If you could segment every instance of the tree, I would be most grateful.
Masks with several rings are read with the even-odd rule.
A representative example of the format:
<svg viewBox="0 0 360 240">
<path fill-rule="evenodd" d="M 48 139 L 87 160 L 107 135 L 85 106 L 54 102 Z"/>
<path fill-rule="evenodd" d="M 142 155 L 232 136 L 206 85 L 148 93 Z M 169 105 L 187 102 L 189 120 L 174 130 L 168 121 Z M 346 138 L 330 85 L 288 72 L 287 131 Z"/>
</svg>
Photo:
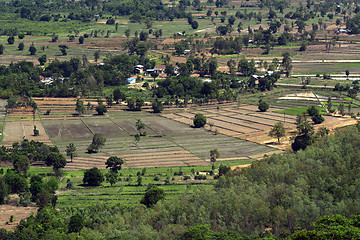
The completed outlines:
<svg viewBox="0 0 360 240">
<path fill-rule="evenodd" d="M 100 57 L 100 50 L 98 50 L 94 52 L 94 57 L 96 63 Z"/>
<path fill-rule="evenodd" d="M 348 79 L 350 72 L 349 70 L 345 70 L 345 75 L 346 73 L 347 79 Z"/>
<path fill-rule="evenodd" d="M 56 170 L 60 169 L 65 167 L 67 163 L 66 159 L 63 155 L 59 153 L 51 152 L 52 153 L 48 154 L 45 160 L 46 165 L 49 166 L 53 166 L 53 169 Z"/>
<path fill-rule="evenodd" d="M 299 51 L 306 51 L 307 47 L 307 43 L 306 42 L 302 42 L 300 47 Z"/>
<path fill-rule="evenodd" d="M 136 133 L 134 136 L 135 145 L 137 146 L 137 144 L 141 139 L 141 137 L 139 133 Z"/>
<path fill-rule="evenodd" d="M 0 204 L 4 204 L 5 203 L 5 199 L 7 196 L 8 195 L 7 186 L 4 180 L 2 175 L 0 175 Z"/>
<path fill-rule="evenodd" d="M 116 172 L 111 171 L 105 175 L 106 177 L 106 181 L 110 183 L 112 187 L 118 180 L 118 176 Z"/>
<path fill-rule="evenodd" d="M 297 151 L 301 149 L 304 150 L 307 146 L 312 144 L 314 140 L 313 133 L 314 135 L 314 129 L 312 125 L 307 121 L 304 121 L 297 125 L 298 132 L 298 136 L 296 137 L 295 137 L 294 141 L 291 146 L 294 151 Z"/>
<path fill-rule="evenodd" d="M 3 180 L 4 180 L 6 184 L 8 189 L 8 193 L 17 193 L 19 194 L 24 192 L 27 191 L 28 187 L 28 184 L 26 178 L 14 171 L 10 170 L 11 171 L 7 171 L 5 175 L 3 176 Z"/>
<path fill-rule="evenodd" d="M 24 47 L 25 47 L 24 43 L 20 42 L 22 43 L 19 43 L 18 48 L 19 51 L 23 51 Z"/>
<path fill-rule="evenodd" d="M 282 54 L 283 58 L 282 63 L 283 67 L 286 72 L 287 77 L 288 76 L 290 75 L 290 71 L 292 70 L 292 60 L 290 56 L 290 53 L 288 52 L 286 52 Z"/>
<path fill-rule="evenodd" d="M 88 153 L 95 153 L 105 145 L 106 139 L 103 135 L 102 133 L 95 133 L 93 137 L 92 143 L 89 145 L 87 149 Z"/>
<path fill-rule="evenodd" d="M 146 136 L 146 132 L 142 132 L 141 130 L 145 129 L 146 126 L 139 118 L 136 123 L 137 131 L 139 132 L 140 136 Z"/>
<path fill-rule="evenodd" d="M 224 175 L 232 169 L 228 166 L 221 164 L 219 167 L 219 176 L 223 176 Z"/>
<path fill-rule="evenodd" d="M 317 114 L 313 116 L 312 119 L 313 123 L 316 124 L 320 124 L 325 121 L 324 120 L 324 119 L 321 114 Z"/>
<path fill-rule="evenodd" d="M 278 144 L 280 144 L 280 139 L 283 137 L 285 137 L 285 128 L 283 123 L 282 122 L 279 122 L 275 123 L 274 127 L 270 130 L 269 135 L 269 136 L 274 137 L 278 139 Z"/>
<path fill-rule="evenodd" d="M 33 43 L 29 48 L 30 55 L 35 55 L 37 50 L 34 45 Z"/>
<path fill-rule="evenodd" d="M 104 177 L 102 173 L 98 168 L 94 167 L 90 169 L 89 169 L 84 172 L 83 184 L 85 185 L 92 186 L 100 186 L 103 181 L 104 181 Z"/>
<path fill-rule="evenodd" d="M 38 60 L 41 66 L 42 66 L 46 63 L 47 59 L 47 56 L 46 55 L 42 55 L 42 56 L 38 58 Z"/>
<path fill-rule="evenodd" d="M 192 21 L 191 26 L 193 29 L 197 29 L 199 24 L 198 23 L 197 21 Z"/>
<path fill-rule="evenodd" d="M 258 109 L 262 112 L 266 112 L 267 110 L 268 108 L 269 110 L 269 106 L 267 102 L 261 99 L 259 100 Z"/>
<path fill-rule="evenodd" d="M 104 115 L 105 112 L 106 114 L 107 110 L 107 108 L 101 101 L 96 108 L 95 110 L 97 111 L 98 115 Z"/>
<path fill-rule="evenodd" d="M 81 99 L 77 99 L 76 106 L 75 110 L 81 115 L 85 112 L 85 107 L 83 101 Z"/>
<path fill-rule="evenodd" d="M 151 75 L 151 77 L 153 77 L 155 83 L 155 79 L 160 75 L 156 72 L 153 72 L 149 75 Z"/>
<path fill-rule="evenodd" d="M 33 135 L 35 136 L 39 136 L 39 129 L 38 131 L 35 124 L 33 130 Z"/>
<path fill-rule="evenodd" d="M 76 155 L 76 150 L 77 150 L 74 144 L 73 143 L 69 143 L 68 147 L 67 145 L 66 148 L 66 152 L 67 156 L 69 156 L 71 160 L 72 163 L 73 160 L 73 156 L 74 158 L 77 154 Z"/>
<path fill-rule="evenodd" d="M 84 42 L 84 38 L 85 40 L 84 36 L 80 36 L 79 39 L 79 44 L 83 44 Z"/>
<path fill-rule="evenodd" d="M 84 217 L 80 214 L 76 214 L 72 216 L 71 215 L 70 220 L 68 225 L 68 229 L 69 233 L 76 232 L 76 233 L 81 231 L 80 230 L 84 227 L 85 223 Z"/>
<path fill-rule="evenodd" d="M 65 55 L 66 57 L 67 53 L 68 46 L 61 44 L 63 45 L 60 45 L 58 46 L 60 51 L 61 52 L 64 57 Z"/>
<path fill-rule="evenodd" d="M 344 103 L 340 103 L 338 107 L 338 111 L 343 117 L 345 114 L 345 108 Z"/>
<path fill-rule="evenodd" d="M 25 176 L 27 175 L 27 172 L 30 167 L 30 162 L 29 158 L 25 155 L 18 155 L 12 158 L 13 167 L 17 172 L 17 173 L 21 174 Z"/>
<path fill-rule="evenodd" d="M 52 40 L 50 41 L 54 42 L 57 42 L 58 38 L 58 35 L 53 34 L 52 36 Z"/>
<path fill-rule="evenodd" d="M 327 108 L 328 112 L 331 112 L 332 108 L 332 100 L 330 96 L 328 98 L 327 104 Z"/>
<path fill-rule="evenodd" d="M 105 164 L 106 164 L 106 168 L 110 168 L 111 171 L 117 173 L 120 169 L 121 171 L 122 165 L 123 163 L 124 165 L 124 163 L 123 159 L 120 158 L 116 156 L 111 156 L 113 157 L 108 158 Z"/>
<path fill-rule="evenodd" d="M 152 108 L 155 114 L 156 113 L 161 113 L 163 109 L 163 103 L 156 98 L 152 103 Z"/>
<path fill-rule="evenodd" d="M 114 90 L 113 93 L 113 97 L 114 101 L 118 104 L 120 99 L 125 99 L 125 97 L 123 93 L 121 92 L 119 88 L 118 88 Z"/>
<path fill-rule="evenodd" d="M 147 207 L 151 207 L 155 205 L 158 201 L 165 199 L 165 194 L 164 190 L 156 186 L 154 186 L 145 192 L 145 194 L 143 198 L 140 202 L 140 203 L 145 205 Z"/>
<path fill-rule="evenodd" d="M 144 101 L 142 97 L 137 97 L 135 98 L 131 98 L 127 99 L 127 105 L 130 110 L 137 111 L 141 111 L 143 104 L 144 106 Z"/>
<path fill-rule="evenodd" d="M 219 159 L 220 154 L 218 150 L 219 149 L 212 149 L 214 150 L 210 150 L 210 161 L 214 164 L 216 161 L 218 157 Z"/>
<path fill-rule="evenodd" d="M 1 56 L 4 52 L 4 48 L 5 49 L 3 45 L 1 43 L 0 45 L 0 54 Z"/>
<path fill-rule="evenodd" d="M 125 35 L 128 39 L 130 36 L 130 29 L 126 29 L 128 30 L 125 30 Z"/>
<path fill-rule="evenodd" d="M 14 44 L 15 40 L 14 36 L 9 36 L 7 40 L 8 44 L 10 45 Z"/>
<path fill-rule="evenodd" d="M 196 115 L 195 113 L 195 116 L 193 120 L 194 127 L 196 128 L 200 128 L 205 126 L 207 118 L 202 114 L 201 113 L 197 113 Z"/>
<path fill-rule="evenodd" d="M 137 181 L 138 184 L 136 185 L 141 186 L 142 184 L 142 178 L 139 174 Z"/>
<path fill-rule="evenodd" d="M 307 113 L 310 115 L 308 116 L 312 116 L 319 115 L 319 111 L 315 106 L 311 106 L 307 108 Z"/>
<path fill-rule="evenodd" d="M 106 102 L 107 106 L 111 107 L 112 105 L 113 107 L 113 96 L 111 95 L 107 96 L 106 97 Z"/>
</svg>

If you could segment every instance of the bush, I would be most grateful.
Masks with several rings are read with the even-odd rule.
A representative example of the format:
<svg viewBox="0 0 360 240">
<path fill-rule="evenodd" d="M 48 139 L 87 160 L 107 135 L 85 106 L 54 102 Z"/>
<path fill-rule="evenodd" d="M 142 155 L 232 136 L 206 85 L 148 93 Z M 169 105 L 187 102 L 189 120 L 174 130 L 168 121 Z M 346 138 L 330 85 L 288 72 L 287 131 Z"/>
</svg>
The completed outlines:
<svg viewBox="0 0 360 240">
<path fill-rule="evenodd" d="M 319 111 L 315 106 L 311 106 L 307 108 L 307 112 L 309 115 L 310 116 L 314 116 L 319 115 Z"/>
<path fill-rule="evenodd" d="M 83 44 L 84 42 L 84 36 L 80 36 L 79 39 L 79 44 Z"/>
<path fill-rule="evenodd" d="M 263 100 L 259 100 L 259 102 L 258 109 L 262 112 L 266 112 L 269 107 L 268 103 Z"/>
<path fill-rule="evenodd" d="M 84 218 L 83 216 L 79 214 L 74 214 L 76 215 L 71 216 L 70 221 L 68 227 L 69 233 L 76 232 L 80 232 L 80 231 L 83 227 L 85 223 L 84 222 Z"/>
<path fill-rule="evenodd" d="M 319 114 L 316 115 L 312 117 L 312 122 L 313 120 L 314 124 L 322 124 L 320 123 L 324 122 L 324 118 Z"/>
<path fill-rule="evenodd" d="M 103 104 L 101 102 L 96 108 L 95 110 L 97 111 L 98 115 L 105 115 L 103 114 L 107 112 L 107 107 Z"/>
<path fill-rule="evenodd" d="M 140 203 L 146 205 L 147 207 L 151 207 L 156 204 L 159 200 L 161 200 L 165 198 L 165 194 L 164 190 L 160 188 L 155 186 L 146 191 L 146 192 L 143 198 Z"/>
<path fill-rule="evenodd" d="M 206 175 L 198 174 L 200 175 L 197 175 L 193 178 L 196 180 L 206 180 L 207 179 Z"/>
<path fill-rule="evenodd" d="M 83 183 L 84 185 L 93 186 L 100 186 L 103 181 L 104 181 L 104 177 L 102 173 L 98 168 L 94 167 L 93 168 L 86 170 L 84 174 Z"/>
<path fill-rule="evenodd" d="M 202 114 L 198 113 L 197 113 L 194 118 L 193 123 L 195 128 L 200 128 L 205 126 L 207 118 Z"/>
</svg>

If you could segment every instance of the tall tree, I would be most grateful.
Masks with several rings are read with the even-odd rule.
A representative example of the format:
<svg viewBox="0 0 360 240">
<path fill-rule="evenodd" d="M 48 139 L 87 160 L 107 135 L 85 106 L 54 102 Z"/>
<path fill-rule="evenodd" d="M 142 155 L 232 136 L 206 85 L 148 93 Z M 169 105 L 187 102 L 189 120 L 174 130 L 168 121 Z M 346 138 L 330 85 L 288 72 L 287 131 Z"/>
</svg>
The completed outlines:
<svg viewBox="0 0 360 240">
<path fill-rule="evenodd" d="M 69 144 L 70 145 L 66 146 L 66 150 L 67 156 L 69 156 L 71 160 L 71 162 L 73 161 L 73 157 L 77 156 L 76 155 L 76 150 L 77 150 L 74 144 L 73 143 L 69 143 Z"/>
<path fill-rule="evenodd" d="M 35 55 L 37 50 L 34 45 L 33 43 L 32 45 L 30 45 L 29 49 L 30 55 Z"/>
<path fill-rule="evenodd" d="M 94 57 L 96 63 L 100 57 L 100 50 L 98 50 L 94 52 Z"/>
<path fill-rule="evenodd" d="M 120 169 L 121 171 L 122 165 L 123 163 L 124 165 L 124 163 L 123 159 L 120 158 L 116 156 L 111 156 L 113 157 L 108 158 L 105 164 L 106 164 L 106 168 L 110 168 L 111 171 L 117 173 Z"/>
<path fill-rule="evenodd" d="M 81 99 L 77 99 L 76 106 L 75 110 L 81 115 L 85 112 L 85 107 L 83 101 Z"/>
<path fill-rule="evenodd" d="M 285 128 L 283 123 L 281 122 L 277 122 L 270 131 L 269 134 L 269 136 L 274 137 L 278 139 L 278 144 L 280 144 L 280 139 L 284 137 L 285 137 Z"/>
</svg>

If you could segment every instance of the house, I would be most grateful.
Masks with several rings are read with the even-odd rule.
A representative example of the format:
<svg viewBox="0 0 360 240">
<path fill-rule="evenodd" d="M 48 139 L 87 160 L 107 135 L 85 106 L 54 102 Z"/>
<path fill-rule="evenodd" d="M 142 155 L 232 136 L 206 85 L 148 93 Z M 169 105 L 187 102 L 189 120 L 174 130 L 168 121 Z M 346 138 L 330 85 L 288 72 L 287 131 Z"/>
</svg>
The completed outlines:
<svg viewBox="0 0 360 240">
<path fill-rule="evenodd" d="M 147 74 L 156 73 L 160 74 L 164 73 L 164 70 L 162 69 L 147 69 L 146 72 Z"/>
<path fill-rule="evenodd" d="M 206 82 L 211 83 L 213 81 L 210 79 L 204 79 L 203 82 Z"/>
<path fill-rule="evenodd" d="M 132 84 L 136 82 L 136 78 L 128 78 L 127 81 L 129 84 Z"/>
<path fill-rule="evenodd" d="M 185 50 L 184 50 L 183 54 L 186 55 L 190 54 L 192 50 L 187 49 Z"/>
<path fill-rule="evenodd" d="M 134 74 L 142 74 L 144 70 L 144 66 L 142 65 L 137 65 L 135 66 L 134 67 Z"/>
</svg>

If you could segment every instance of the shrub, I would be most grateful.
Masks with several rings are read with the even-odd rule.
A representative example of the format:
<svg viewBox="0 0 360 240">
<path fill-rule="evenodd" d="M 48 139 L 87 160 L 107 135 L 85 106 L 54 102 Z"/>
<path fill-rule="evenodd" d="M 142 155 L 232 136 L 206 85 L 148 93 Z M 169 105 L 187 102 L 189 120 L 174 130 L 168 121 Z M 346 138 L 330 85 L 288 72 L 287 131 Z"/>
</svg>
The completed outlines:
<svg viewBox="0 0 360 240">
<path fill-rule="evenodd" d="M 102 173 L 98 168 L 94 167 L 85 171 L 83 181 L 84 185 L 93 186 L 100 186 L 103 181 L 104 181 L 104 177 Z"/>
<path fill-rule="evenodd" d="M 202 114 L 198 113 L 197 113 L 194 118 L 193 123 L 195 128 L 200 128 L 205 126 L 207 118 Z"/>
<path fill-rule="evenodd" d="M 324 118 L 319 114 L 316 115 L 312 117 L 312 122 L 313 120 L 314 124 L 322 124 L 320 123 L 324 122 Z"/>
<path fill-rule="evenodd" d="M 259 100 L 259 102 L 258 109 L 262 112 L 266 112 L 267 110 L 268 108 L 269 110 L 269 106 L 267 102 L 263 100 Z"/>
</svg>

